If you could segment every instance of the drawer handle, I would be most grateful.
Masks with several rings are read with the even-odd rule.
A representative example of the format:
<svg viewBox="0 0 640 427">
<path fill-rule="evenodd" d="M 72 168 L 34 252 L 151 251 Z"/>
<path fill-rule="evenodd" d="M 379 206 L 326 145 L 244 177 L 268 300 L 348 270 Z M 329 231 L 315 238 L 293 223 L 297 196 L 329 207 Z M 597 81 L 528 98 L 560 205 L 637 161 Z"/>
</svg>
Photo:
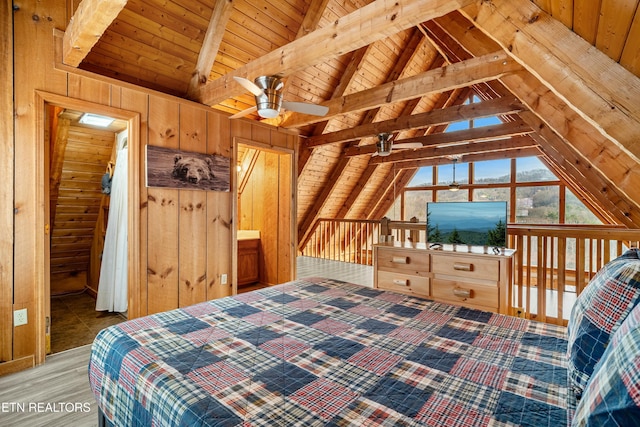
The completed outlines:
<svg viewBox="0 0 640 427">
<path fill-rule="evenodd" d="M 464 300 L 471 298 L 471 290 L 469 289 L 465 289 L 457 287 L 453 289 L 453 293 L 456 297 L 461 298 Z"/>
<path fill-rule="evenodd" d="M 408 280 L 404 279 L 394 279 L 393 282 L 395 285 L 404 286 L 409 286 Z"/>
<path fill-rule="evenodd" d="M 465 271 L 469 272 L 473 270 L 473 264 L 467 263 L 463 263 L 455 262 L 453 266 L 454 270 L 461 271 Z"/>
<path fill-rule="evenodd" d="M 392 263 L 401 264 L 409 264 L 409 257 L 395 256 L 393 256 L 392 259 Z"/>
</svg>

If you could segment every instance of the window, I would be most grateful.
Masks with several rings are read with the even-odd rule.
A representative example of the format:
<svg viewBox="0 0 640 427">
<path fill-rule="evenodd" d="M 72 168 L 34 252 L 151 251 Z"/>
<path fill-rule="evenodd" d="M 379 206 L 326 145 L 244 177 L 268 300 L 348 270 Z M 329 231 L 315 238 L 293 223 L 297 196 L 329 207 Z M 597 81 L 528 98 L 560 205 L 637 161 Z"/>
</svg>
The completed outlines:
<svg viewBox="0 0 640 427">
<path fill-rule="evenodd" d="M 473 190 L 473 201 L 509 201 L 510 197 L 510 190 L 507 186 L 502 188 L 481 188 Z"/>
<path fill-rule="evenodd" d="M 559 179 L 536 157 L 516 158 L 516 182 L 527 182 L 550 181 L 556 181 Z"/>
<path fill-rule="evenodd" d="M 511 159 L 501 159 L 499 160 L 495 160 L 475 162 L 474 165 L 474 173 L 473 182 L 479 184 L 506 183 L 510 183 L 511 167 Z"/>
<path fill-rule="evenodd" d="M 515 218 L 508 219 L 517 223 L 540 224 L 599 224 L 603 223 L 573 194 L 566 189 L 565 206 L 565 218 L 560 218 L 560 181 L 539 158 L 534 156 L 512 159 L 485 160 L 474 162 L 471 169 L 469 162 L 462 162 L 464 156 L 455 163 L 455 181 L 470 188 L 453 192 L 445 188 L 454 181 L 452 160 L 436 166 L 420 167 L 403 192 L 402 197 L 398 197 L 386 216 L 396 220 L 408 220 L 415 216 L 421 222 L 426 220 L 426 203 L 433 201 L 443 202 L 454 201 L 515 201 Z M 447 127 L 446 132 L 496 125 L 504 122 L 495 116 L 472 120 L 466 120 L 450 123 Z M 481 102 L 478 96 L 472 95 L 464 104 Z M 511 176 L 514 167 L 516 176 Z"/>
<path fill-rule="evenodd" d="M 437 202 L 464 201 L 468 201 L 468 190 L 461 190 L 453 192 L 448 190 L 437 190 Z"/>
<path fill-rule="evenodd" d="M 597 218 L 568 188 L 565 195 L 565 224 L 602 224 L 602 221 Z"/>
<path fill-rule="evenodd" d="M 520 187 L 516 188 L 516 222 L 520 223 L 541 224 L 551 224 L 559 222 L 559 186 L 532 186 L 530 187 Z"/>
<path fill-rule="evenodd" d="M 432 201 L 432 191 L 423 190 L 421 191 L 409 191 L 405 192 L 405 202 L 404 220 L 409 220 L 413 217 L 415 217 L 420 221 L 426 221 L 426 203 Z"/>
<path fill-rule="evenodd" d="M 438 185 L 446 185 L 450 184 L 453 180 L 453 163 L 437 166 L 438 180 Z M 458 183 L 465 184 L 469 182 L 468 178 L 469 176 L 469 167 L 468 163 L 464 163 L 456 162 L 456 168 L 455 178 Z"/>
<path fill-rule="evenodd" d="M 433 184 L 433 167 L 429 166 L 430 167 L 422 167 L 418 169 L 412 180 L 408 183 L 407 187 L 420 187 L 429 186 Z"/>
</svg>

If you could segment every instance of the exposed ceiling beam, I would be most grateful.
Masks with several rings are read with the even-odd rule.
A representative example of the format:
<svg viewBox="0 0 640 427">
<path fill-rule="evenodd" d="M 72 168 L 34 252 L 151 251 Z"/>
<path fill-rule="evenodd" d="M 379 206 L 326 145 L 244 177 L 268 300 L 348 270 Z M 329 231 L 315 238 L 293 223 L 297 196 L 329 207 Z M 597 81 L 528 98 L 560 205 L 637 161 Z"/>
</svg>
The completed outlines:
<svg viewBox="0 0 640 427">
<path fill-rule="evenodd" d="M 515 158 L 540 156 L 542 153 L 539 146 L 534 147 L 512 148 L 512 149 L 500 151 L 473 153 L 464 155 L 463 160 L 465 162 L 474 162 Z M 401 169 L 409 169 L 447 164 L 451 164 L 452 160 L 448 157 L 434 157 L 422 159 L 404 161 L 394 163 L 395 167 Z"/>
<path fill-rule="evenodd" d="M 215 0 L 212 15 L 209 22 L 200 51 L 197 62 L 187 89 L 187 98 L 194 99 L 198 94 L 198 89 L 207 82 L 216 58 L 224 33 L 220 28 L 225 28 L 233 9 L 233 0 Z"/>
<path fill-rule="evenodd" d="M 520 120 L 497 125 L 487 126 L 450 132 L 445 132 L 430 134 L 422 136 L 400 139 L 396 139 L 392 144 L 410 143 L 417 142 L 422 143 L 423 147 L 440 145 L 439 146 L 483 141 L 528 134 L 533 132 L 532 128 Z M 363 146 L 355 147 L 351 147 L 345 150 L 345 156 L 354 156 L 373 153 L 377 151 L 375 143 Z"/>
<path fill-rule="evenodd" d="M 428 20 L 441 16 L 475 2 L 475 0 L 379 0 L 371 3 L 337 20 L 332 23 L 254 60 L 210 82 L 201 88 L 198 100 L 206 105 L 214 105 L 246 91 L 232 78 L 235 76 L 253 78 L 259 75 L 277 75 L 281 77 L 287 76 L 295 72 L 340 56 Z"/>
<path fill-rule="evenodd" d="M 640 158 L 640 102 L 640 80 L 624 68 L 528 0 L 493 0 L 489 2 L 479 2 L 462 12 L 491 38 L 497 42 L 527 69 L 585 120 L 609 139 L 635 157 L 636 163 Z"/>
<path fill-rule="evenodd" d="M 91 50 L 128 2 L 126 0 L 82 0 L 70 21 L 64 34 L 62 47 L 63 63 L 70 66 L 77 67 Z"/>
<path fill-rule="evenodd" d="M 433 93 L 439 93 L 499 78 L 504 75 L 521 69 L 520 65 L 516 63 L 505 53 L 498 51 L 486 55 L 434 69 L 409 77 L 380 85 L 376 87 L 320 103 L 320 105 L 328 107 L 329 111 L 325 117 L 321 117 L 303 114 L 291 115 L 288 120 L 281 124 L 282 127 L 298 127 L 314 123 L 333 116 L 361 111 L 382 106 L 386 104 L 395 103 L 417 98 Z"/>
<path fill-rule="evenodd" d="M 487 141 L 442 147 L 428 147 L 409 150 L 402 150 L 387 156 L 378 156 L 372 159 L 370 163 L 378 163 L 397 162 L 435 157 L 452 156 L 464 156 L 461 161 L 466 161 L 466 155 L 474 153 L 481 153 L 492 151 L 510 151 L 508 150 L 537 146 L 538 144 L 528 136 L 519 136 L 505 139 L 501 139 L 493 141 Z"/>
<path fill-rule="evenodd" d="M 498 99 L 440 109 L 436 109 L 423 113 L 401 116 L 397 118 L 363 125 L 352 128 L 312 137 L 307 139 L 304 144 L 312 146 L 343 142 L 383 133 L 387 133 L 451 123 L 457 121 L 512 114 L 519 112 L 525 107 L 514 97 L 506 97 Z"/>
</svg>

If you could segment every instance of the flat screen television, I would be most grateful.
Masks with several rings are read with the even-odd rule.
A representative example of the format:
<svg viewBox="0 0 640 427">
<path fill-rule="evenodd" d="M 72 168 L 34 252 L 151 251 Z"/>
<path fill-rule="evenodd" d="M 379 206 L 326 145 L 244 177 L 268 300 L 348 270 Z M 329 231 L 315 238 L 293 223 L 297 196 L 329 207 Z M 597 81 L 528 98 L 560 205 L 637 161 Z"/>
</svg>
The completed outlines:
<svg viewBox="0 0 640 427">
<path fill-rule="evenodd" d="M 436 243 L 445 244 L 462 244 L 502 248 L 506 247 L 507 235 L 507 202 L 490 201 L 490 202 L 427 202 L 427 243 L 432 244 Z"/>
</svg>

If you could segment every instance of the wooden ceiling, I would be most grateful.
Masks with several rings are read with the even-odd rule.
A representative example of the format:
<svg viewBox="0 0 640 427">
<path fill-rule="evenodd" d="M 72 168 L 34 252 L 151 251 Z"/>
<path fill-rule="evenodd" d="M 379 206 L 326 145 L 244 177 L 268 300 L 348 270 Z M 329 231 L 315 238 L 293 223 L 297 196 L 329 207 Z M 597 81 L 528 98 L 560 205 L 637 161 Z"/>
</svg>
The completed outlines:
<svg viewBox="0 0 640 427">
<path fill-rule="evenodd" d="M 232 78 L 277 75 L 285 80 L 284 100 L 324 104 L 330 111 L 324 118 L 285 111 L 268 123 L 298 130 L 301 136 L 298 188 L 298 223 L 301 242 L 317 217 L 380 218 L 392 203 L 396 191 L 408 182 L 417 167 L 449 162 L 452 155 L 464 155 L 464 161 L 538 155 L 577 195 L 607 220 L 640 228 L 640 25 L 639 0 L 602 0 L 586 2 L 559 0 L 439 0 L 372 1 L 358 0 L 111 0 L 82 0 L 67 28 L 63 43 L 63 60 L 69 65 L 209 105 L 216 109 L 234 114 L 254 105 L 254 97 Z M 389 157 L 372 156 L 377 133 L 391 133 L 396 142 L 421 142 L 424 148 L 394 152 Z M 503 125 L 444 134 L 447 123 L 497 114 L 504 121 Z M 463 101 L 474 92 L 483 102 L 463 106 Z M 240 120 L 259 119 L 256 114 Z"/>
</svg>

